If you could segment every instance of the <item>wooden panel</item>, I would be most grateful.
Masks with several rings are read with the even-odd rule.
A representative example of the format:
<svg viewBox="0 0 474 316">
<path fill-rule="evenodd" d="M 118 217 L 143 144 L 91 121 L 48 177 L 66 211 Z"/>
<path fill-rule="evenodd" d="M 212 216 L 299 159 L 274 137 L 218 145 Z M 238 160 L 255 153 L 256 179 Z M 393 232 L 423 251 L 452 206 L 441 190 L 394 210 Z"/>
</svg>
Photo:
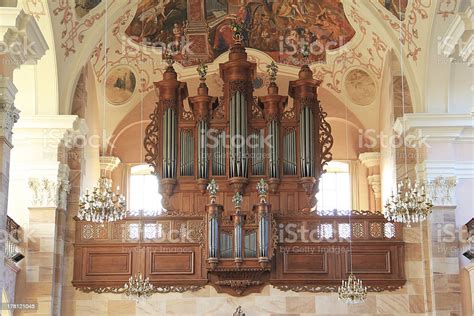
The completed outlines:
<svg viewBox="0 0 474 316">
<path fill-rule="evenodd" d="M 92 252 L 88 252 L 88 256 L 87 273 L 85 273 L 89 276 L 94 275 L 127 275 L 131 274 L 131 253 L 108 253 Z"/>
<path fill-rule="evenodd" d="M 80 270 L 75 272 L 75 281 L 101 281 L 105 280 L 125 282 L 132 275 L 136 272 L 138 267 L 136 265 L 138 261 L 140 253 L 135 253 L 132 248 L 115 245 L 105 246 L 101 245 L 97 246 L 82 246 L 81 257 L 77 259 L 81 261 Z"/>
<path fill-rule="evenodd" d="M 290 274 L 293 273 L 328 273 L 328 259 L 326 253 L 285 253 L 283 257 L 284 267 L 283 271 Z"/>
<path fill-rule="evenodd" d="M 203 261 L 202 250 L 201 246 L 189 244 L 175 244 L 159 245 L 161 246 L 155 245 L 146 246 L 144 265 L 145 274 L 154 282 L 164 281 L 162 282 L 190 281 L 195 280 L 201 282 L 205 277 L 204 271 L 205 267 Z"/>
<path fill-rule="evenodd" d="M 352 257 L 346 252 L 347 261 L 349 265 L 346 269 L 346 273 L 349 272 L 351 258 L 352 258 L 352 267 L 353 273 L 359 274 L 366 273 L 391 273 L 390 250 L 384 250 L 380 251 L 370 251 L 365 252 L 361 251 L 353 253 Z"/>
<path fill-rule="evenodd" d="M 150 255 L 150 275 L 177 274 L 194 274 L 194 253 L 192 252 L 183 253 L 179 252 L 152 252 Z"/>
</svg>

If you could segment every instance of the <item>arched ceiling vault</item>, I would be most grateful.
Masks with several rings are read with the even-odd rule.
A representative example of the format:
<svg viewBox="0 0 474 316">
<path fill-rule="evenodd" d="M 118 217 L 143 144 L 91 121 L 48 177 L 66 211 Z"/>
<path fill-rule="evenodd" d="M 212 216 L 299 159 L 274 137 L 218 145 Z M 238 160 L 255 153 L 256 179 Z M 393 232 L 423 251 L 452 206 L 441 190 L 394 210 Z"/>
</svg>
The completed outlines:
<svg viewBox="0 0 474 316">
<path fill-rule="evenodd" d="M 404 44 L 404 68 L 412 96 L 415 111 L 423 111 L 424 103 L 421 93 L 426 70 L 425 57 L 430 35 L 431 22 L 436 11 L 434 0 L 410 0 L 400 29 L 400 21 L 380 4 L 379 0 L 358 1 L 354 0 L 343 0 L 345 15 L 355 31 L 355 36 L 345 45 L 327 53 L 326 64 L 315 64 L 311 66 L 317 79 L 323 79 L 323 88 L 331 95 L 347 106 L 365 128 L 378 128 L 378 116 L 380 105 L 381 80 L 388 52 L 393 51 L 400 60 L 400 33 Z M 140 100 L 143 94 L 152 90 L 152 82 L 160 80 L 163 68 L 160 50 L 138 45 L 124 33 L 137 11 L 138 0 L 104 0 L 80 19 L 75 12 L 73 0 L 54 1 L 49 0 L 49 7 L 53 21 L 53 30 L 55 35 L 58 69 L 61 113 L 66 114 L 70 113 L 75 83 L 83 66 L 87 63 L 91 64 L 98 86 L 98 103 L 101 103 L 105 72 L 107 68 L 108 73 L 120 64 L 127 64 L 136 76 L 137 88 L 132 97 L 125 103 L 119 106 L 108 103 L 107 116 L 111 120 L 107 124 L 107 129 L 113 131 L 115 127 Z M 271 60 L 267 54 L 249 48 L 249 55 L 262 65 L 258 68 L 264 80 L 264 64 Z M 177 64 L 181 80 L 186 80 L 188 84 L 197 78 L 194 66 L 184 68 Z M 372 101 L 361 95 L 351 95 L 351 90 L 357 90 L 360 84 L 370 80 L 374 83 L 365 86 L 361 89 L 376 94 Z M 280 65 L 280 75 L 288 79 L 295 78 L 299 67 Z M 226 54 L 222 54 L 209 66 L 209 77 L 216 73 L 218 63 L 226 60 Z M 107 67 L 104 66 L 105 16 L 107 4 Z M 287 84 L 283 82 L 279 90 L 286 94 Z M 361 106 L 357 102 L 363 101 L 370 104 Z M 190 95 L 195 93 L 190 83 Z M 349 73 L 351 80 L 347 80 Z"/>
</svg>

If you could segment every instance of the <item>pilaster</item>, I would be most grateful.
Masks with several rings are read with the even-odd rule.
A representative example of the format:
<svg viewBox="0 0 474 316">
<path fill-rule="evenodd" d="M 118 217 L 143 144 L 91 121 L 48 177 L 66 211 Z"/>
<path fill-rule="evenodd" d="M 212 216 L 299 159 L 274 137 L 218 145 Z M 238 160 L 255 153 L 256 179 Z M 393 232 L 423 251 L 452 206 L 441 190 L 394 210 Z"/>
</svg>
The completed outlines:
<svg viewBox="0 0 474 316">
<path fill-rule="evenodd" d="M 394 128 L 398 135 L 406 135 L 406 140 L 424 155 L 419 157 L 415 169 L 418 180 L 426 183 L 428 192 L 434 205 L 427 225 L 428 231 L 426 235 L 428 243 L 427 269 L 428 273 L 426 282 L 430 284 L 429 292 L 432 302 L 432 307 L 430 311 L 436 314 L 461 314 L 461 300 L 463 295 L 460 283 L 460 273 L 461 261 L 459 233 L 461 227 L 457 221 L 467 211 L 459 207 L 459 200 L 466 197 L 457 196 L 456 184 L 464 179 L 472 179 L 474 175 L 474 156 L 472 150 L 472 146 L 474 142 L 473 112 L 464 114 L 454 114 L 442 113 L 438 114 L 424 113 L 407 114 L 396 121 Z"/>
<path fill-rule="evenodd" d="M 87 128 L 84 121 L 76 116 L 56 115 L 58 116 L 38 116 L 22 118 L 15 127 L 13 140 L 15 147 L 12 153 L 14 160 L 11 185 L 14 203 L 12 211 L 21 214 L 24 209 L 28 209 L 28 217 L 23 219 L 30 238 L 26 242 L 26 274 L 22 274 L 22 279 L 18 283 L 18 302 L 40 303 L 42 313 L 53 315 L 60 315 L 64 262 L 64 250 L 68 204 L 68 198 L 72 186 L 70 182 L 72 176 L 76 191 L 78 186 L 75 179 L 75 164 L 71 162 L 86 140 L 85 135 Z M 25 198 L 24 192 L 30 192 L 30 199 Z M 36 166 L 32 171 L 31 165 Z"/>
<path fill-rule="evenodd" d="M 369 208 L 372 211 L 382 211 L 381 190 L 380 163 L 380 152 L 367 152 L 359 155 L 359 159 L 363 165 L 367 168 L 367 179 L 369 187 L 369 199 L 370 203 Z"/>
</svg>

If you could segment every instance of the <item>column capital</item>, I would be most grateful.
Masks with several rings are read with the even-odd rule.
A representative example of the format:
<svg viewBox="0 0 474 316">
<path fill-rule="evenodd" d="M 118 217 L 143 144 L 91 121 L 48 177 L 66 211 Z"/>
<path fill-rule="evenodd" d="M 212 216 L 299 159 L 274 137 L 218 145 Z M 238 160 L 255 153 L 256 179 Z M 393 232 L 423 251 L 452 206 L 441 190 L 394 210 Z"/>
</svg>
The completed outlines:
<svg viewBox="0 0 474 316">
<path fill-rule="evenodd" d="M 367 152 L 365 153 L 361 153 L 359 156 L 359 160 L 366 168 L 377 167 L 375 166 L 380 166 L 380 159 L 381 155 L 380 152 Z"/>
<path fill-rule="evenodd" d="M 371 186 L 374 193 L 375 198 L 379 199 L 380 197 L 381 199 L 381 176 L 379 175 L 371 175 L 367 177 L 368 183 Z"/>
<path fill-rule="evenodd" d="M 458 173 L 459 164 L 451 161 L 433 161 L 425 160 L 425 161 L 416 165 L 415 168 L 417 179 L 425 183 L 427 192 L 435 207 L 451 207 L 456 205 L 456 191 L 455 189 L 458 178 L 464 178 L 462 177 L 458 177 L 458 174 L 464 174 L 464 170 Z M 469 164 L 471 170 L 472 178 L 474 178 L 474 167 Z"/>
<path fill-rule="evenodd" d="M 8 143 L 11 148 L 12 136 L 12 132 L 13 126 L 18 120 L 20 111 L 14 107 L 14 100 L 17 90 L 10 78 L 6 77 L 0 75 L 0 137 L 3 137 Z"/>
<path fill-rule="evenodd" d="M 62 210 L 66 210 L 67 204 L 67 196 L 69 193 L 71 187 L 68 180 L 69 174 L 69 167 L 65 164 L 60 164 L 54 175 L 48 175 L 46 174 L 42 176 L 30 177 L 28 183 L 31 193 L 31 199 L 30 204 L 32 208 L 57 208 Z"/>
<path fill-rule="evenodd" d="M 17 94 L 17 89 L 14 84 L 12 79 L 9 77 L 4 76 L 0 74 L 0 104 L 8 104 L 12 105 L 14 103 L 16 92 Z"/>
</svg>

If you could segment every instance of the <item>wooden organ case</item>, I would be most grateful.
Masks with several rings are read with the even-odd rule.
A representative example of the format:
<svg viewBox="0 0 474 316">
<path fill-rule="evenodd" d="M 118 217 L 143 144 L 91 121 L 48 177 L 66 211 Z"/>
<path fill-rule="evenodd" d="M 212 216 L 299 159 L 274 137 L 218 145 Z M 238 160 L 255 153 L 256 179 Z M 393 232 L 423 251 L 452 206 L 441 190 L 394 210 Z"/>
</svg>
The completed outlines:
<svg viewBox="0 0 474 316">
<path fill-rule="evenodd" d="M 130 217 L 120 222 L 100 224 L 77 221 L 75 269 L 73 284 L 84 291 L 110 292 L 126 282 L 131 275 L 139 272 L 148 277 L 163 292 L 195 290 L 207 284 L 214 286 L 218 292 L 240 295 L 258 292 L 268 283 L 282 290 L 317 292 L 336 290 L 342 279 L 347 279 L 351 265 L 354 273 L 373 291 L 393 290 L 404 285 L 404 246 L 401 226 L 386 221 L 381 214 L 357 211 L 315 212 L 317 192 L 324 165 L 332 159 L 331 150 L 333 143 L 330 126 L 325 119 L 326 115 L 317 99 L 319 83 L 308 66 L 302 66 L 297 80 L 290 82 L 288 94 L 294 100 L 292 108 L 287 107 L 288 97 L 280 95 L 277 85 L 273 82 L 268 86 L 268 95 L 258 98 L 253 97 L 253 82 L 257 65 L 248 61 L 245 48 L 238 42 L 231 48 L 228 61 L 220 65 L 220 75 L 224 83 L 223 96 L 219 98 L 210 95 L 203 75 L 196 96 L 188 97 L 187 85 L 179 80 L 171 62 L 161 81 L 155 84 L 158 100 L 145 136 L 146 162 L 152 165 L 159 180 L 165 213 L 152 217 Z M 183 101 L 188 98 L 191 112 L 184 110 Z M 266 180 L 268 191 L 262 190 L 261 178 Z M 349 239 L 352 239 L 352 253 L 349 252 Z M 155 232 L 149 232 L 154 224 Z"/>
</svg>

